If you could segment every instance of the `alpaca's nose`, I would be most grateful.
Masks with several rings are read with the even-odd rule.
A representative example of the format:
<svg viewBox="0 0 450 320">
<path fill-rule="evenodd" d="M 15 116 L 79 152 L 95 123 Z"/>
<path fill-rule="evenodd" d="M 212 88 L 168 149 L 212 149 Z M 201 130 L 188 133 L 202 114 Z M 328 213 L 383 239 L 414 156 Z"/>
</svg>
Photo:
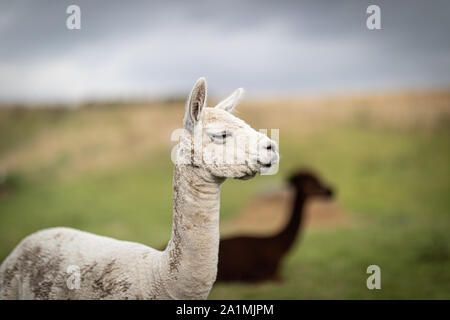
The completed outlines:
<svg viewBox="0 0 450 320">
<path fill-rule="evenodd" d="M 261 148 L 260 156 L 264 163 L 270 163 L 271 165 L 275 163 L 279 160 L 277 143 L 269 138 L 265 137 L 265 138 L 261 145 L 262 150 Z"/>
</svg>

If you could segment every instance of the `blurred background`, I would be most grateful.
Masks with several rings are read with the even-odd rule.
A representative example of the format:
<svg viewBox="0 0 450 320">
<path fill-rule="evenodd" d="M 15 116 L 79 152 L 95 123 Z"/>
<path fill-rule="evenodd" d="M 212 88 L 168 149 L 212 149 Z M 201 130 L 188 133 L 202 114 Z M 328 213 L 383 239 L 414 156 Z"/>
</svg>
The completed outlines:
<svg viewBox="0 0 450 320">
<path fill-rule="evenodd" d="M 280 129 L 280 170 L 276 176 L 260 176 L 248 181 L 228 181 L 223 185 L 221 203 L 221 228 L 223 236 L 246 233 L 260 235 L 276 233 L 288 218 L 292 196 L 284 180 L 299 167 L 312 169 L 338 192 L 332 202 L 311 201 L 307 207 L 307 224 L 297 244 L 282 263 L 282 281 L 259 284 L 215 284 L 210 299 L 381 299 L 450 298 L 450 38 L 450 2 L 442 1 L 237 1 L 160 1 L 5 1 L 0 2 L 0 262 L 27 234 L 46 227 L 65 226 L 157 247 L 164 246 L 170 236 L 172 213 L 171 131 L 182 126 L 185 99 L 196 78 L 207 77 L 211 106 L 239 86 L 248 92 L 236 114 L 257 129 Z M 368 290 L 366 268 L 373 263 L 381 267 L 382 290 Z M 381 6 L 381 30 L 368 30 L 366 8 L 372 3 Z M 81 30 L 66 29 L 67 7 L 76 3 L 81 9 Z M 257 209 L 257 199 L 264 199 L 266 210 Z"/>
</svg>

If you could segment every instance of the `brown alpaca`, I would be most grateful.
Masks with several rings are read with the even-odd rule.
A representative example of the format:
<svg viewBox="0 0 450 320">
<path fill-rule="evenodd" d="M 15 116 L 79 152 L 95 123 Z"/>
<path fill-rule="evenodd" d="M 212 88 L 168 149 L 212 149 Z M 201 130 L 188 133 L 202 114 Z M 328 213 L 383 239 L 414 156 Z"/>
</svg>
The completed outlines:
<svg viewBox="0 0 450 320">
<path fill-rule="evenodd" d="M 279 266 L 282 259 L 293 245 L 298 234 L 302 222 L 304 205 L 308 198 L 317 196 L 329 198 L 332 196 L 332 190 L 328 187 L 323 185 L 316 176 L 309 172 L 301 171 L 289 177 L 289 184 L 295 188 L 295 197 L 293 205 L 291 217 L 288 223 L 281 232 L 273 236 L 265 237 L 242 236 L 225 239 L 220 240 L 218 271 L 216 281 L 233 281 L 256 282 L 267 280 L 275 280 L 279 279 L 278 274 Z"/>
</svg>

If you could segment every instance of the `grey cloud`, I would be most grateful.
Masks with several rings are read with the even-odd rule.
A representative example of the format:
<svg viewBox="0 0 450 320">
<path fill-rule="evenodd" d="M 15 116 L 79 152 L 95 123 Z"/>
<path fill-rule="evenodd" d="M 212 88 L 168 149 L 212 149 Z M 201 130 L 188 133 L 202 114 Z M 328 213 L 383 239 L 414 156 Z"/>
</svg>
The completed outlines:
<svg viewBox="0 0 450 320">
<path fill-rule="evenodd" d="M 446 86 L 450 85 L 450 43 L 448 34 L 450 6 L 449 1 L 372 1 L 360 0 L 338 1 L 220 1 L 130 1 L 42 1 L 1 1 L 0 9 L 0 100 L 75 100 L 98 96 L 103 97 L 168 94 L 186 91 L 197 77 L 205 75 L 218 93 L 227 93 L 238 86 L 246 87 L 251 94 L 318 92 L 349 90 L 387 89 L 401 87 L 423 87 Z M 82 9 L 82 29 L 76 32 L 65 29 L 66 6 L 76 3 Z M 365 26 L 367 5 L 379 4 L 382 12 L 382 31 L 368 31 Z"/>
</svg>

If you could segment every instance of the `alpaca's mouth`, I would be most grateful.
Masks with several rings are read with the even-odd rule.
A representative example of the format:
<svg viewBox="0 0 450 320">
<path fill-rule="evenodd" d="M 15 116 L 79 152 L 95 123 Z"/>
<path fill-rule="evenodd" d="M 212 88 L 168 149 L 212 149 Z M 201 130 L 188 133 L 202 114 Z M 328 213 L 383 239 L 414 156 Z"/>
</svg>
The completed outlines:
<svg viewBox="0 0 450 320">
<path fill-rule="evenodd" d="M 257 160 L 257 163 L 261 166 L 265 168 L 269 168 L 273 165 L 272 164 L 271 162 L 267 163 L 262 163 L 261 161 Z"/>
<path fill-rule="evenodd" d="M 237 179 L 243 180 L 246 180 L 254 177 L 258 172 L 258 170 L 254 170 L 250 169 L 249 172 L 242 176 Z M 257 164 L 261 167 L 266 169 L 271 168 L 271 167 L 273 163 L 269 162 L 270 163 L 264 163 L 259 160 L 257 160 Z"/>
<path fill-rule="evenodd" d="M 255 172 L 251 171 L 251 172 L 244 175 L 240 177 L 238 177 L 238 179 L 243 180 L 247 180 L 253 178 L 256 174 L 258 172 Z"/>
</svg>

